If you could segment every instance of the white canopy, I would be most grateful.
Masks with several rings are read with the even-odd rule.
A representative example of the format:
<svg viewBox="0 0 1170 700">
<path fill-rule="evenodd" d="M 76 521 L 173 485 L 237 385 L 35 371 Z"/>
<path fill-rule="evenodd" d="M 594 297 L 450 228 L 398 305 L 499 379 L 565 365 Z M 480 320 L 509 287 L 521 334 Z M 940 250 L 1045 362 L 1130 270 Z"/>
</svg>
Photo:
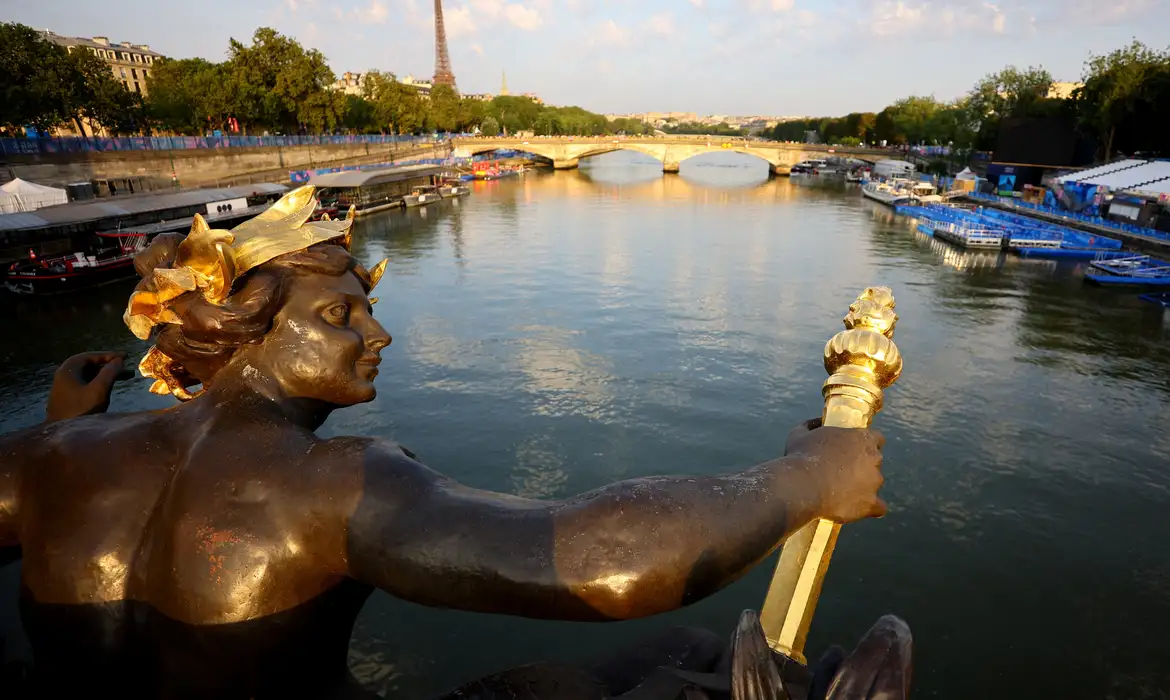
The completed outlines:
<svg viewBox="0 0 1170 700">
<path fill-rule="evenodd" d="M 980 177 L 968 167 L 955 175 L 955 180 L 976 180 Z"/>
<path fill-rule="evenodd" d="M 46 206 L 68 203 L 68 197 L 65 190 L 39 185 L 18 178 L 0 186 L 0 213 L 12 213 L 33 211 Z"/>
</svg>

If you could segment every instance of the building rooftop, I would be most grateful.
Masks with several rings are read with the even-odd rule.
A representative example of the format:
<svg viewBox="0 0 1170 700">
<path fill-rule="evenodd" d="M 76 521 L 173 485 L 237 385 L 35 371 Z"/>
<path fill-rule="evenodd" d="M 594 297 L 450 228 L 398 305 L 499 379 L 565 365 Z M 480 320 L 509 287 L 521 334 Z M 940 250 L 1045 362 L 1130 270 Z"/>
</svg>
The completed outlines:
<svg viewBox="0 0 1170 700">
<path fill-rule="evenodd" d="M 410 165 L 368 170 L 355 170 L 327 173 L 310 176 L 309 184 L 318 187 L 345 188 L 369 186 L 402 180 L 423 177 L 444 171 L 444 167 L 424 164 Z"/>
<path fill-rule="evenodd" d="M 71 37 L 59 35 L 49 30 L 44 30 L 40 33 L 47 39 L 62 46 L 83 46 L 96 49 L 128 50 L 162 59 L 163 55 L 151 50 L 148 45 L 137 45 L 130 42 L 112 42 L 106 37 L 97 36 L 92 38 L 78 37 Z"/>
<path fill-rule="evenodd" d="M 33 212 L 23 212 L 0 215 L 0 231 L 46 228 L 91 222 L 158 211 L 163 211 L 257 195 L 281 193 L 289 189 L 284 185 L 269 182 L 226 188 L 189 190 L 176 192 L 145 193 L 121 197 L 82 200 L 38 209 Z"/>
</svg>

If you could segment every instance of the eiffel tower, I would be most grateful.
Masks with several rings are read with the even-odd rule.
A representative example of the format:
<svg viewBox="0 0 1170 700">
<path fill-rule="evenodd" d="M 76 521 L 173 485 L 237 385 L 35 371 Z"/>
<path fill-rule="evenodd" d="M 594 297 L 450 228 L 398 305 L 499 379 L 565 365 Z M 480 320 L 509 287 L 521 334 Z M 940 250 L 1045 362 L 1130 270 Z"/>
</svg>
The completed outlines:
<svg viewBox="0 0 1170 700">
<path fill-rule="evenodd" d="M 448 85 L 455 89 L 455 78 L 451 68 L 448 52 L 443 17 L 442 4 L 441 0 L 434 0 L 435 16 L 435 73 L 432 81 L 434 85 Z"/>
</svg>

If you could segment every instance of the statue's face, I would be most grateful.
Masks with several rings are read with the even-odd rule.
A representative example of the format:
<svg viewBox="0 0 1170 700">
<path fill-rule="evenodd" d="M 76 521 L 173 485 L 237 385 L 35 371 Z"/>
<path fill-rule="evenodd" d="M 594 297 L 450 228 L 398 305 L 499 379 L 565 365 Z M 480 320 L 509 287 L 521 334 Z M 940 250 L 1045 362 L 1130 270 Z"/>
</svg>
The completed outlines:
<svg viewBox="0 0 1170 700">
<path fill-rule="evenodd" d="M 370 301 L 357 277 L 350 272 L 340 276 L 310 273 L 293 276 L 285 292 L 284 304 L 274 320 L 273 327 L 255 353 L 248 353 L 248 361 L 259 372 L 277 381 L 286 397 L 318 400 L 341 406 L 370 401 L 375 397 L 374 379 L 378 372 L 379 352 L 391 343 L 391 337 L 372 315 Z"/>
</svg>

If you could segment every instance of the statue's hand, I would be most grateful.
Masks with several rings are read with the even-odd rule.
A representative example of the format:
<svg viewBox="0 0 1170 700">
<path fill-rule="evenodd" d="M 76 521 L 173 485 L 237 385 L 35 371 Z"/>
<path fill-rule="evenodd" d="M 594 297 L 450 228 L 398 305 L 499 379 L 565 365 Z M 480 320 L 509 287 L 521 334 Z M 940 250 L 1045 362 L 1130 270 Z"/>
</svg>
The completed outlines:
<svg viewBox="0 0 1170 700">
<path fill-rule="evenodd" d="M 812 479 L 819 497 L 818 516 L 842 523 L 848 523 L 868 517 L 880 517 L 887 511 L 886 504 L 876 495 L 883 482 L 881 470 L 884 437 L 876 430 L 823 427 L 819 418 L 798 425 L 789 435 L 785 454 L 802 458 L 800 467 L 806 469 Z"/>
<path fill-rule="evenodd" d="M 102 413 L 108 409 L 113 385 L 115 381 L 132 377 L 134 373 L 123 369 L 124 352 L 90 352 L 75 355 L 67 359 L 56 371 L 48 400 L 46 421 L 51 422 L 89 414 Z"/>
</svg>

